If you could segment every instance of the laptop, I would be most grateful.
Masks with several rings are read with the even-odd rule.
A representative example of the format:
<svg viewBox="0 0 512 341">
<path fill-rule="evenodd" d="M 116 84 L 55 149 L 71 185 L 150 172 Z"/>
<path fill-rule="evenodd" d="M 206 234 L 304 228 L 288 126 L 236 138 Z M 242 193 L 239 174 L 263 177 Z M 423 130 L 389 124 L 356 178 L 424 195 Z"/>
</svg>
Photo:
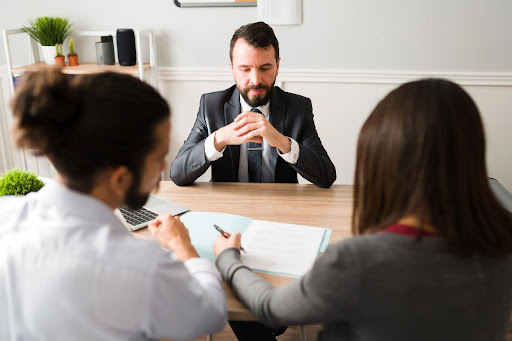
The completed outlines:
<svg viewBox="0 0 512 341">
<path fill-rule="evenodd" d="M 119 210 L 126 221 L 129 228 L 133 231 L 146 227 L 149 223 L 159 215 L 169 214 L 175 216 L 188 211 L 187 208 L 172 202 L 151 194 L 148 200 L 142 208 L 135 210 L 133 210 L 127 207 L 120 207 Z"/>
</svg>

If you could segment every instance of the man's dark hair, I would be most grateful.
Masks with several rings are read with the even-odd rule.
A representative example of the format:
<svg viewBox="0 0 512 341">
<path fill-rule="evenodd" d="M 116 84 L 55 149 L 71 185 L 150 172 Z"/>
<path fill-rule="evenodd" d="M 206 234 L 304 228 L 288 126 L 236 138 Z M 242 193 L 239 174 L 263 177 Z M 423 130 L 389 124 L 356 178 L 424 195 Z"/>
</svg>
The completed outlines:
<svg viewBox="0 0 512 341">
<path fill-rule="evenodd" d="M 255 22 L 257 23 L 252 23 L 242 26 L 238 29 L 234 33 L 230 43 L 230 60 L 233 61 L 233 51 L 235 44 L 239 38 L 243 39 L 250 45 L 254 47 L 260 47 L 269 50 L 272 45 L 275 51 L 275 56 L 276 62 L 279 58 L 279 44 L 277 39 L 272 28 L 267 24 L 263 22 Z"/>
<path fill-rule="evenodd" d="M 154 88 L 132 76 L 108 72 L 71 78 L 55 68 L 44 68 L 36 72 L 24 74 L 22 82 L 11 104 L 16 121 L 15 136 L 18 146 L 31 149 L 38 155 L 46 156 L 65 179 L 70 188 L 86 193 L 92 190 L 96 175 L 106 169 L 125 166 L 134 174 L 134 182 L 138 184 L 146 156 L 156 147 L 155 131 L 157 124 L 168 118 L 170 114 L 168 104 Z"/>
<path fill-rule="evenodd" d="M 485 163 L 485 139 L 483 126 L 478 109 L 468 94 L 458 85 L 450 81 L 438 79 L 427 79 L 404 84 L 391 92 L 379 103 L 364 124 L 359 135 L 355 176 L 354 205 L 352 227 L 354 235 L 373 232 L 397 223 L 401 218 L 412 215 L 418 218 L 421 225 L 428 224 L 435 228 L 456 254 L 469 255 L 478 252 L 488 255 L 501 256 L 512 252 L 512 214 L 501 205 L 490 188 Z"/>
</svg>

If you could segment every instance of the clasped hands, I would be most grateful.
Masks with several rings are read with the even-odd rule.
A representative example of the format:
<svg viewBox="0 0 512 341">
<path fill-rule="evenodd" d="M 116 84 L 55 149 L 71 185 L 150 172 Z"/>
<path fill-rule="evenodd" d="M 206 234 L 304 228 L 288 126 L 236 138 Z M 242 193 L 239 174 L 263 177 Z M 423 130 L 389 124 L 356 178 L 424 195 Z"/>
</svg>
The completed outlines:
<svg viewBox="0 0 512 341">
<path fill-rule="evenodd" d="M 250 142 L 262 143 L 264 138 L 270 146 L 278 148 L 281 154 L 289 153 L 291 149 L 290 140 L 274 128 L 270 123 L 262 114 L 250 111 L 246 111 L 238 115 L 233 122 L 228 125 L 221 128 L 215 132 L 214 143 L 216 150 L 220 151 L 228 145 L 239 145 Z"/>
<path fill-rule="evenodd" d="M 170 215 L 160 215 L 147 226 L 152 236 L 165 248 L 173 251 L 177 260 L 184 261 L 193 258 L 199 257 L 191 242 L 188 229 L 183 224 L 178 217 L 174 217 Z M 223 235 L 219 235 L 215 240 L 213 246 L 214 252 L 217 257 L 222 251 L 228 248 L 240 248 L 240 243 L 241 237 L 240 233 L 236 233 L 231 236 L 228 232 L 229 238 L 225 238 Z"/>
</svg>

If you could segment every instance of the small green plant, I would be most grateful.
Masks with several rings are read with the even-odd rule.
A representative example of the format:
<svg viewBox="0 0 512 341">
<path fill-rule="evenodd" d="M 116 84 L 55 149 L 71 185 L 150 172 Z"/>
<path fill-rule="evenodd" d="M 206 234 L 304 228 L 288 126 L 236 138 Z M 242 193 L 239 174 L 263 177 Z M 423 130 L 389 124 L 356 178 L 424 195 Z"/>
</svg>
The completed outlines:
<svg viewBox="0 0 512 341">
<path fill-rule="evenodd" d="M 63 57 L 63 44 L 55 44 L 56 50 L 56 55 L 54 56 L 59 57 Z"/>
<path fill-rule="evenodd" d="M 75 56 L 77 55 L 75 50 L 74 47 L 74 39 L 70 39 L 69 44 L 69 52 L 68 56 Z"/>
<path fill-rule="evenodd" d="M 3 174 L 0 179 L 0 196 L 9 195 L 25 195 L 30 192 L 35 192 L 42 188 L 44 184 L 36 175 L 31 172 L 19 169 L 13 169 Z"/>
<path fill-rule="evenodd" d="M 55 46 L 55 44 L 63 44 L 64 40 L 72 34 L 71 26 L 72 26 L 68 19 L 57 17 L 51 17 L 46 16 L 28 20 L 28 25 L 27 25 L 22 28 L 29 36 L 38 42 L 43 46 Z"/>
</svg>

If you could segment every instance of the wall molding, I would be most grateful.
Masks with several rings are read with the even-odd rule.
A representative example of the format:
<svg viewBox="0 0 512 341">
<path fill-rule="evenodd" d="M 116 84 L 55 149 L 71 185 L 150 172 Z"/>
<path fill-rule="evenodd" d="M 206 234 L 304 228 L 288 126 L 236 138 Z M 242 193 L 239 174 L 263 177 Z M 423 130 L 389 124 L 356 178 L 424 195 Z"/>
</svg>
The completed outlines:
<svg viewBox="0 0 512 341">
<path fill-rule="evenodd" d="M 432 77 L 445 78 L 449 79 L 461 85 L 474 86 L 512 86 L 512 72 L 475 72 L 411 71 L 381 71 L 359 70 L 319 69 L 291 69 L 281 68 L 277 81 L 282 82 L 305 83 L 335 83 L 384 84 L 399 84 L 416 79 Z M 170 81 L 224 81 L 233 82 L 231 71 L 227 68 L 205 68 L 183 67 L 158 67 L 158 71 L 159 80 Z M 4 65 L 0 65 L 0 77 L 7 77 L 7 67 Z"/>
<path fill-rule="evenodd" d="M 349 83 L 372 84 L 399 84 L 416 79 L 432 77 L 445 78 L 449 79 L 461 85 L 484 86 L 512 86 L 512 73 L 506 72 L 444 72 L 422 71 L 373 71 L 359 70 L 297 69 L 287 69 L 281 68 L 277 81 L 287 83 L 291 82 L 298 83 Z M 159 79 L 169 81 L 233 81 L 232 75 L 230 70 L 225 68 L 192 68 L 170 67 L 160 67 L 158 70 Z"/>
</svg>

